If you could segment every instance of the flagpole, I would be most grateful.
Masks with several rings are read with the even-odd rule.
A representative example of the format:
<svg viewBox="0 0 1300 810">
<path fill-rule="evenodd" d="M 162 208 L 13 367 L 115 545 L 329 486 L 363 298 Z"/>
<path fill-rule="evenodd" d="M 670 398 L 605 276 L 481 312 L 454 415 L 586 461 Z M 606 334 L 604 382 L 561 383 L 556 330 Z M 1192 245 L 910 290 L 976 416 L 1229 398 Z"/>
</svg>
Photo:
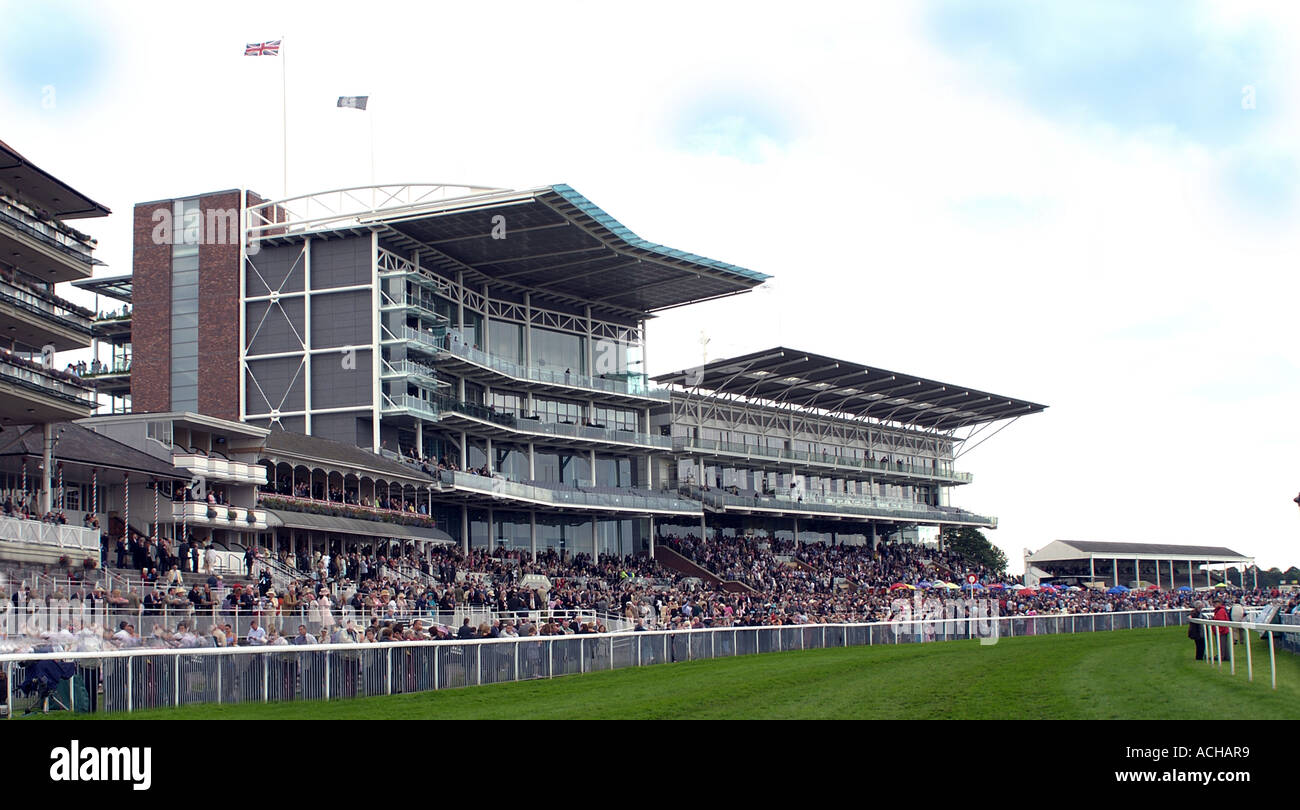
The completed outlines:
<svg viewBox="0 0 1300 810">
<path fill-rule="evenodd" d="M 287 190 L 287 81 L 286 77 L 287 69 L 287 53 L 284 47 L 283 35 L 280 42 L 280 51 L 282 70 L 282 168 L 283 172 L 282 199 L 288 197 Z"/>
<path fill-rule="evenodd" d="M 370 158 L 372 197 L 372 211 L 375 207 L 375 186 L 376 182 L 375 171 L 374 119 L 374 114 L 371 110 L 368 116 L 369 120 L 370 136 Z"/>
</svg>

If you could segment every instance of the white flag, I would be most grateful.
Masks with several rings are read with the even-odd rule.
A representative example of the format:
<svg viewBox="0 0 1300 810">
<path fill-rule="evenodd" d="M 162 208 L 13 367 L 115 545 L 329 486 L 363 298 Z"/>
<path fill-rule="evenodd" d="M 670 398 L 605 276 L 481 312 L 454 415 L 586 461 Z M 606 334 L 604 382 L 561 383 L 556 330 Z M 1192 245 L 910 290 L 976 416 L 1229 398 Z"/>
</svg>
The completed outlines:
<svg viewBox="0 0 1300 810">
<path fill-rule="evenodd" d="M 368 100 L 368 96 L 346 96 L 338 98 L 337 107 L 342 108 L 350 108 L 366 110 Z"/>
</svg>

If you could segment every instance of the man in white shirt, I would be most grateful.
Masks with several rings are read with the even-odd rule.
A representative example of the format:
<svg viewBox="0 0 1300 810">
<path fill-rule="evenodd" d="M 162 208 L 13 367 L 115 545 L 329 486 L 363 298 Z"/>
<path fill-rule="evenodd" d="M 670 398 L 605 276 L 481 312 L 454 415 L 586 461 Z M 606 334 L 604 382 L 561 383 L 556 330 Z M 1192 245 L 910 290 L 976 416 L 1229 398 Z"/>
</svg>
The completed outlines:
<svg viewBox="0 0 1300 810">
<path fill-rule="evenodd" d="M 251 646 L 258 646 L 266 644 L 267 639 L 266 630 L 259 626 L 259 622 L 254 618 L 250 623 L 250 628 L 247 634 L 247 644 Z"/>
</svg>

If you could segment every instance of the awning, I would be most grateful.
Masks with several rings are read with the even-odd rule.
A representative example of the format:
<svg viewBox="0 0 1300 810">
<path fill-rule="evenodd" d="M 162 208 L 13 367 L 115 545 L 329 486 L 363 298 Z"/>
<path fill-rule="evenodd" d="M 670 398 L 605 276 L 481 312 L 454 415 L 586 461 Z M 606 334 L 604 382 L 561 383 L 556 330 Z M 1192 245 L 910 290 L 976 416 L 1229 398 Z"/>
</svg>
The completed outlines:
<svg viewBox="0 0 1300 810">
<path fill-rule="evenodd" d="M 374 538 L 385 538 L 419 540 L 447 544 L 456 542 L 447 533 L 435 528 L 345 517 L 283 510 L 266 510 L 269 514 L 280 521 L 284 527 L 356 535 Z"/>
</svg>

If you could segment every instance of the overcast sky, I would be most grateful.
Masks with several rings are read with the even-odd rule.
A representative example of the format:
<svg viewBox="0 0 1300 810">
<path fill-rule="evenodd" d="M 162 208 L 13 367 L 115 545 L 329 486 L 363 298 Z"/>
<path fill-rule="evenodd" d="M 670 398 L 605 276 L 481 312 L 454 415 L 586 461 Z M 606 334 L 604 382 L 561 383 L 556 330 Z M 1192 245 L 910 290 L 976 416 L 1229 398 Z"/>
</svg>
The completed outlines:
<svg viewBox="0 0 1300 810">
<path fill-rule="evenodd" d="M 698 364 L 703 332 L 710 360 L 780 344 L 1047 404 L 960 459 L 976 482 L 953 491 L 952 503 L 1001 520 L 992 538 L 1020 571 L 1023 551 L 1060 539 L 1225 544 L 1270 566 L 1300 564 L 1296 419 L 1300 412 L 1295 333 L 1300 97 L 1295 81 L 1300 8 L 1291 3 L 1212 2 L 749 4 L 471 3 L 51 2 L 0 1 L 0 139 L 113 210 L 112 218 L 77 223 L 98 238 L 105 275 L 130 271 L 130 211 L 135 202 L 243 186 L 273 197 L 281 194 L 281 67 L 287 68 L 290 194 L 370 183 L 372 124 L 378 182 L 457 182 L 516 188 L 567 182 L 642 237 L 775 276 L 756 293 L 667 313 L 650 327 L 649 366 L 653 374 Z M 283 38 L 283 58 L 243 58 L 244 43 Z M 370 95 L 369 112 L 336 109 L 338 95 Z"/>
</svg>

